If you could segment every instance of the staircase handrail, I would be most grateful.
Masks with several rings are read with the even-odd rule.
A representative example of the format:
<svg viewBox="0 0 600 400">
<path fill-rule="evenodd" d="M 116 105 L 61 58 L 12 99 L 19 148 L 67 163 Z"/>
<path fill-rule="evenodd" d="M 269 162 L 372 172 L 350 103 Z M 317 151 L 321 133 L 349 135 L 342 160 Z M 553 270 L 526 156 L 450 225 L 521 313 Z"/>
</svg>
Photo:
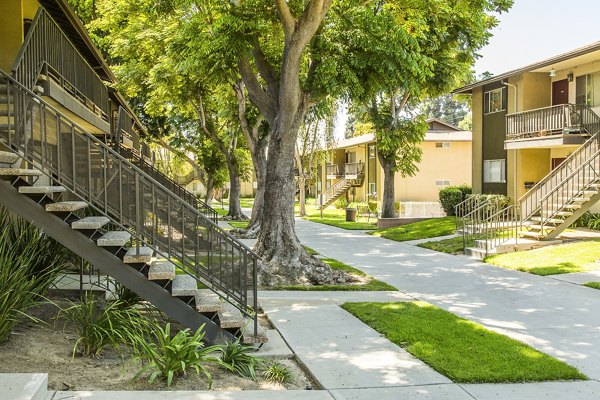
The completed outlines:
<svg viewBox="0 0 600 400">
<path fill-rule="evenodd" d="M 196 208 L 200 210 L 200 212 L 208 216 L 213 222 L 218 223 L 218 213 L 214 209 L 191 193 L 153 165 L 145 160 L 135 149 L 126 147 L 122 143 L 118 143 L 118 152 L 123 155 L 122 153 L 129 153 L 131 157 L 144 164 L 143 168 L 147 168 L 159 176 L 177 189 L 180 192 L 184 195 L 176 194 L 174 190 L 170 189 L 169 190 L 178 196 L 182 198 L 182 200 L 191 204 Z"/>
<path fill-rule="evenodd" d="M 342 177 L 333 184 L 319 195 L 319 200 L 321 208 L 326 202 L 330 198 L 334 196 L 325 196 L 330 192 L 335 193 L 335 191 L 342 187 L 346 184 L 347 181 L 345 177 Z M 325 198 L 326 200 L 323 199 Z"/>
<path fill-rule="evenodd" d="M 41 7 L 36 14 L 13 65 L 12 70 L 17 81 L 25 85 L 29 89 L 33 89 L 44 66 L 50 66 L 65 81 L 97 107 L 108 120 L 109 110 L 109 96 L 107 87 L 85 58 L 48 12 Z M 53 56 L 58 58 L 61 62 L 55 61 L 51 60 Z M 72 68 L 63 68 L 65 64 Z M 25 56 L 31 51 L 30 57 Z M 66 58 L 70 62 L 63 62 Z M 54 32 L 49 28 L 55 28 Z M 44 29 L 41 33 L 37 31 Z"/>
<path fill-rule="evenodd" d="M 589 139 L 566 158 L 560 166 L 556 168 L 552 171 L 542 180 L 536 184 L 527 192 L 519 198 L 518 202 L 521 212 L 527 212 L 527 215 L 522 215 L 523 220 L 529 218 L 537 208 L 536 207 L 529 211 L 524 205 L 525 202 L 540 190 L 542 189 L 544 185 L 554 178 L 561 174 L 566 170 L 572 168 L 570 161 L 574 160 L 590 147 L 592 143 L 596 142 L 596 143 L 600 144 L 600 130 L 596 130 Z M 600 125 L 600 117 L 593 112 L 589 106 L 582 106 L 582 111 L 588 111 L 590 115 L 587 115 L 596 121 L 585 125 L 596 125 L 597 129 Z M 564 177 L 560 179 L 563 181 Z"/>
<path fill-rule="evenodd" d="M 564 188 L 564 186 L 571 183 L 571 179 L 578 175 L 581 170 L 590 166 L 590 164 L 597 162 L 600 155 L 600 149 L 587 159 L 585 163 L 581 165 L 575 170 L 566 178 L 563 180 L 554 188 L 549 192 L 539 201 L 539 206 L 535 209 L 541 209 L 542 203 L 547 201 L 550 197 L 554 195 L 559 191 Z M 589 183 L 581 188 L 577 193 L 573 194 L 573 196 L 577 195 L 582 191 L 589 187 Z M 596 173 L 595 176 L 600 177 L 600 173 Z M 558 212 L 563 209 L 562 208 L 555 211 Z M 547 217 L 552 218 L 554 214 Z M 543 215 L 542 217 L 542 224 L 543 222 Z"/>
<path fill-rule="evenodd" d="M 248 316 L 254 319 L 254 332 L 257 333 L 257 270 L 260 257 L 248 247 L 178 196 L 171 192 L 145 172 L 130 162 L 109 146 L 84 129 L 59 110 L 5 72 L 0 69 L 0 75 L 10 84 L 7 90 L 8 103 L 10 106 L 10 85 L 29 96 L 41 107 L 50 110 L 57 115 L 59 120 L 67 122 L 71 128 L 72 141 L 75 141 L 75 129 L 79 130 L 76 135 L 83 137 L 88 145 L 92 144 L 103 151 L 105 161 L 109 155 L 119 166 L 119 172 L 124 167 L 135 174 L 136 195 L 135 226 L 124 223 L 123 218 L 119 219 L 112 215 L 106 203 L 104 209 L 93 202 L 93 194 L 88 186 L 89 197 L 79 189 L 75 181 L 75 171 L 73 171 L 73 188 L 66 183 L 66 176 L 60 181 L 60 172 L 47 173 L 42 166 L 41 173 L 64 186 L 77 197 L 84 201 L 101 214 L 109 218 L 114 225 L 130 232 L 135 240 L 135 246 L 138 250 L 144 244 L 152 246 L 158 254 L 170 260 L 175 259 L 180 262 L 180 268 L 200 282 L 209 283 L 209 288 Z M 244 279 L 240 279 L 238 291 L 227 286 L 228 282 L 221 282 L 209 272 L 201 273 L 196 259 L 192 266 L 185 252 L 185 240 L 182 239 L 181 258 L 174 257 L 176 249 L 171 245 L 171 236 L 168 237 L 168 245 L 158 242 L 152 225 L 152 235 L 145 232 L 146 228 L 140 219 L 146 217 L 140 214 L 150 211 L 138 208 L 138 202 L 142 201 L 143 192 L 139 190 L 142 183 L 148 183 L 153 189 L 151 194 L 155 195 L 155 188 L 163 192 L 169 203 L 174 202 L 179 206 L 183 217 L 181 226 L 173 226 L 168 222 L 169 233 L 174 228 L 186 238 L 186 231 L 191 229 L 197 245 L 201 234 L 199 225 L 210 233 L 210 244 L 222 240 L 231 245 L 232 262 L 234 258 L 234 250 L 238 250 L 245 262 L 249 257 L 249 262 L 244 263 L 245 270 L 239 269 Z M 43 159 L 44 155 L 35 157 L 26 142 L 20 149 L 13 141 L 9 130 L 8 146 L 19 151 L 22 158 L 33 165 L 42 164 L 47 168 L 53 168 L 49 161 Z M 195 228 L 187 228 L 183 211 L 189 212 L 195 219 Z M 253 304 L 248 304 L 248 291 L 247 286 L 250 279 L 252 283 Z M 177 212 L 180 210 L 172 210 L 169 205 L 166 213 Z M 73 152 L 73 166 L 77 160 Z M 17 122 L 15 114 L 15 133 L 17 130 Z M 57 140 L 60 150 L 60 140 L 57 135 Z M 107 187 L 104 187 L 105 202 Z M 252 270 L 247 270 L 249 263 Z"/>
</svg>

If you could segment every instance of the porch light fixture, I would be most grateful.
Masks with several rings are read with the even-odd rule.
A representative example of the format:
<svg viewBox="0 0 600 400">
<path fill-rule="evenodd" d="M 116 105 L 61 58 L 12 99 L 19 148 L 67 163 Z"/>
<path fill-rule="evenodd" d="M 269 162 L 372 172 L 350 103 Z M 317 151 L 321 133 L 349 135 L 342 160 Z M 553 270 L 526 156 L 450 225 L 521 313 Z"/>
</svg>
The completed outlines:
<svg viewBox="0 0 600 400">
<path fill-rule="evenodd" d="M 552 68 L 549 73 L 550 78 L 551 77 L 555 77 L 556 75 L 556 70 L 553 68 Z"/>
</svg>

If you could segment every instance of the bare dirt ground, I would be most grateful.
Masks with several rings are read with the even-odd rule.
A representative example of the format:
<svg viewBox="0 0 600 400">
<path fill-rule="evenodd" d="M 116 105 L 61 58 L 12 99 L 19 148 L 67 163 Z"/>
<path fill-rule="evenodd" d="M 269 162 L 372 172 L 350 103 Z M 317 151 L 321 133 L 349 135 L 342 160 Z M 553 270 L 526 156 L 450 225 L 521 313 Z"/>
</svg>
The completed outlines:
<svg viewBox="0 0 600 400">
<path fill-rule="evenodd" d="M 54 318 L 57 312 L 56 306 L 44 305 L 33 310 L 30 314 L 42 320 L 45 324 L 24 320 L 17 327 L 7 342 L 0 344 L 0 373 L 31 373 L 48 372 L 49 390 L 208 390 L 207 381 L 204 375 L 196 375 L 195 371 L 180 379 L 169 387 L 158 379 L 153 383 L 148 383 L 148 374 L 134 381 L 133 378 L 140 368 L 140 364 L 128 359 L 124 360 L 120 353 L 112 349 L 105 350 L 100 358 L 93 358 L 77 356 L 73 357 L 72 352 L 76 337 L 72 330 L 61 321 L 55 323 Z M 266 381 L 258 371 L 256 382 L 215 366 L 207 364 L 213 379 L 212 390 L 293 390 L 303 389 L 312 384 L 294 360 L 277 360 L 289 368 L 294 378 L 292 382 L 284 384 L 276 384 Z M 60 299 L 52 298 L 57 303 Z"/>
</svg>

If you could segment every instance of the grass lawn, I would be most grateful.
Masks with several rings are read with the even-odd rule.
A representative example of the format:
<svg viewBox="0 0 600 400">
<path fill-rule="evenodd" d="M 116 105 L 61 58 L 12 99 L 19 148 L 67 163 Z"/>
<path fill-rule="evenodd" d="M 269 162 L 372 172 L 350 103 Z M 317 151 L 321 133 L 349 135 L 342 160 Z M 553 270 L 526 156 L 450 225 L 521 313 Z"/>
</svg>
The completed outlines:
<svg viewBox="0 0 600 400">
<path fill-rule="evenodd" d="M 445 239 L 438 241 L 432 241 L 423 243 L 416 245 L 419 247 L 455 255 L 462 254 L 463 252 L 463 236 L 453 238 Z"/>
<path fill-rule="evenodd" d="M 254 204 L 254 198 L 241 198 L 240 200 L 240 204 L 242 208 L 252 208 Z"/>
<path fill-rule="evenodd" d="M 389 239 L 397 241 L 406 241 L 430 238 L 454 234 L 456 230 L 455 221 L 455 217 L 451 216 L 447 217 L 430 219 L 405 225 L 376 231 L 371 233 L 376 236 L 380 236 Z"/>
<path fill-rule="evenodd" d="M 234 228 L 243 229 L 247 228 L 250 222 L 251 221 L 228 221 L 226 222 Z"/>
<path fill-rule="evenodd" d="M 600 290 L 600 282 L 586 282 L 585 284 L 584 282 L 584 286 L 590 287 L 591 288 Z"/>
<path fill-rule="evenodd" d="M 316 205 L 310 204 L 306 204 L 306 215 L 303 219 L 310 221 L 338 227 L 343 229 L 352 230 L 373 230 L 377 229 L 376 225 L 377 221 L 374 217 L 367 219 L 367 217 L 357 216 L 357 222 L 349 222 L 345 221 L 345 209 L 327 208 L 323 213 L 323 218 L 321 218 L 319 209 Z M 298 212 L 298 206 L 296 206 L 296 212 Z"/>
<path fill-rule="evenodd" d="M 333 269 L 345 271 L 350 274 L 358 277 L 367 282 L 363 284 L 343 285 L 324 285 L 318 286 L 294 285 L 273 287 L 273 290 L 307 291 L 397 291 L 397 288 L 369 276 L 362 271 L 337 260 L 329 258 L 322 259 L 322 261 L 332 267 Z M 312 249 L 304 245 L 304 247 L 310 255 L 318 255 L 319 253 Z"/>
<path fill-rule="evenodd" d="M 222 209 L 220 205 L 219 205 L 214 208 L 214 209 L 217 213 L 220 216 L 224 216 L 228 214 L 228 209 Z"/>
<path fill-rule="evenodd" d="M 600 259 L 600 241 L 592 240 L 583 241 L 545 247 L 528 251 L 502 254 L 487 257 L 484 261 L 487 263 L 506 268 L 544 276 L 549 275 L 582 272 L 593 270 L 600 268 L 600 263 L 595 262 Z"/>
<path fill-rule="evenodd" d="M 389 339 L 429 365 L 437 371 L 458 383 L 494 383 L 527 382 L 566 380 L 583 380 L 588 378 L 573 367 L 515 340 L 488 330 L 482 326 L 424 302 L 402 302 L 400 303 L 346 303 L 342 307 Z"/>
</svg>

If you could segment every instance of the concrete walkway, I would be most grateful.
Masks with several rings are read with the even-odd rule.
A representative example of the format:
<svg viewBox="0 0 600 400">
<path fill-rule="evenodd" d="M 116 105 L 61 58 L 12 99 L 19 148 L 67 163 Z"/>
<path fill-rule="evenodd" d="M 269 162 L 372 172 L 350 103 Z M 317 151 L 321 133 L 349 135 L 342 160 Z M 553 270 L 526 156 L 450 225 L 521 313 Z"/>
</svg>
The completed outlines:
<svg viewBox="0 0 600 400">
<path fill-rule="evenodd" d="M 356 398 L 407 398 L 490 399 L 494 398 L 561 399 L 570 398 L 585 399 L 600 398 L 600 292 L 561 280 L 502 269 L 462 257 L 453 256 L 325 225 L 297 220 L 297 233 L 303 243 L 323 254 L 354 266 L 377 278 L 396 286 L 402 293 L 363 294 L 264 294 L 260 299 L 271 318 L 290 346 L 321 383 L 337 399 Z M 334 305 L 344 301 L 372 301 L 376 297 L 391 301 L 414 298 L 426 301 L 499 332 L 515 338 L 571 364 L 590 377 L 591 381 L 585 382 L 508 385 L 456 385 L 411 357 Z"/>
</svg>

